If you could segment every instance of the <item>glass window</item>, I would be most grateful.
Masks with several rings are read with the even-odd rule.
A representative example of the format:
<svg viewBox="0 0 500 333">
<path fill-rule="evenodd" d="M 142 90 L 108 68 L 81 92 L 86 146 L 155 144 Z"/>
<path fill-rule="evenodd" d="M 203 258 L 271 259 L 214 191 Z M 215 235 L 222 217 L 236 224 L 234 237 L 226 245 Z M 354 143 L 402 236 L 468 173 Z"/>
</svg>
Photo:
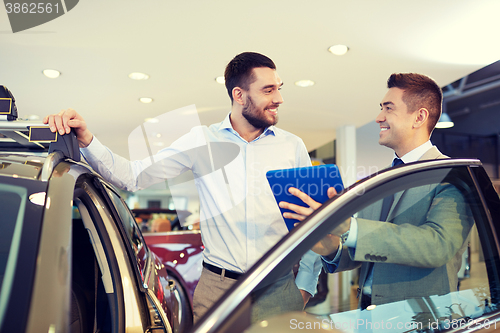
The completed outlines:
<svg viewBox="0 0 500 333">
<path fill-rule="evenodd" d="M 482 319 L 497 309 L 499 301 L 496 288 L 499 284 L 498 250 L 490 223 L 491 216 L 485 203 L 492 202 L 499 207 L 498 197 L 485 199 L 484 192 L 478 191 L 475 173 L 483 168 L 473 169 L 465 166 L 411 172 L 390 181 L 362 183 L 323 207 L 301 227 L 313 229 L 304 240 L 285 251 L 289 253 L 255 290 L 270 282 L 271 276 L 281 276 L 290 269 L 290 265 L 327 234 L 339 226 L 339 221 L 357 225 L 357 230 L 338 254 L 334 251 L 322 262 L 325 270 L 320 277 L 318 292 L 305 309 L 306 315 L 295 312 L 266 317 L 264 322 L 255 323 L 252 332 L 267 325 L 273 326 L 273 321 L 286 319 L 286 329 L 334 328 L 344 332 L 434 332 L 457 328 L 473 328 L 496 324 Z M 255 312 L 261 292 L 253 292 L 250 313 Z M 385 200 L 389 202 L 386 217 L 381 216 Z M 329 237 L 334 247 L 341 242 L 339 237 Z M 350 234 L 355 229 L 351 225 Z"/>
<path fill-rule="evenodd" d="M 147 254 L 147 249 L 144 241 L 141 234 L 140 229 L 137 224 L 134 217 L 126 205 L 120 197 L 111 190 L 107 188 L 107 192 L 112 200 L 112 201 L 119 216 L 128 240 L 127 242 L 131 249 L 136 259 L 137 265 L 142 278 L 144 277 L 144 271 L 146 266 Z"/>
<path fill-rule="evenodd" d="M 22 187 L 5 184 L 0 184 L 0 274 L 0 309 L 5 309 L 9 293 L 12 287 L 13 278 L 17 260 L 21 238 L 21 233 L 23 225 L 26 201 L 27 201 L 27 189 Z M 0 314 L 0 320 L 3 316 L 3 310 Z"/>
<path fill-rule="evenodd" d="M 46 184 L 28 179 L 9 177 L 0 177 L 0 326 L 5 326 L 11 316 L 15 315 L 23 320 L 26 313 L 24 310 L 31 300 L 31 289 L 25 286 L 31 286 L 34 280 L 44 204 Z"/>
</svg>

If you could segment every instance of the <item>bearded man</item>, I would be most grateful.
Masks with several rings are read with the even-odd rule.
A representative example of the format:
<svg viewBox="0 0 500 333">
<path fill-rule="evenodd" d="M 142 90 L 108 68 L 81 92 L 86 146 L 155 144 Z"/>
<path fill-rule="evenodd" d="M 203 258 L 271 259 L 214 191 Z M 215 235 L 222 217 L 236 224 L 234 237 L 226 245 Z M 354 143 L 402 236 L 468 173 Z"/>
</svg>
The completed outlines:
<svg viewBox="0 0 500 333">
<path fill-rule="evenodd" d="M 194 321 L 198 320 L 252 265 L 288 232 L 265 175 L 268 170 L 310 166 L 311 162 L 303 141 L 299 137 L 275 127 L 278 120 L 278 108 L 283 102 L 280 90 L 283 84 L 271 59 L 259 53 L 244 52 L 231 59 L 225 70 L 225 84 L 232 104 L 231 111 L 222 122 L 208 126 L 198 126 L 177 140 L 169 147 L 161 150 L 151 158 L 132 162 L 114 154 L 97 140 L 88 129 L 84 119 L 75 111 L 70 109 L 45 117 L 44 122 L 49 124 L 52 130 L 63 134 L 75 129 L 82 153 L 91 166 L 109 181 L 121 188 L 132 191 L 173 178 L 188 170 L 193 172 L 200 199 L 200 228 L 204 246 L 202 274 L 194 294 L 193 305 Z M 290 272 L 253 294 L 251 315 L 252 323 L 266 317 L 290 311 L 301 311 L 311 296 L 315 294 L 317 281 L 322 266 L 320 256 L 310 251 L 302 258 L 297 276 Z M 235 149 L 237 157 L 215 171 L 213 166 L 222 164 L 213 159 L 216 150 L 226 152 Z M 197 150 L 192 147 L 207 147 L 207 150 Z"/>
</svg>

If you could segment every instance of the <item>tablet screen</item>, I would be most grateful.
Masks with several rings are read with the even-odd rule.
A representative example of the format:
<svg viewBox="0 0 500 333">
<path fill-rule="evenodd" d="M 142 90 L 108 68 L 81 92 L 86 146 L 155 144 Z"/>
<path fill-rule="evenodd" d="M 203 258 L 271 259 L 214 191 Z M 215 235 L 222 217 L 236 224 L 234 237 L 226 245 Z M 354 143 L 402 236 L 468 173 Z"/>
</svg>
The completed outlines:
<svg viewBox="0 0 500 333">
<path fill-rule="evenodd" d="M 333 164 L 288 169 L 272 170 L 267 172 L 266 175 L 272 191 L 278 205 L 280 201 L 284 201 L 306 207 L 308 206 L 298 198 L 288 192 L 289 187 L 295 187 L 307 194 L 317 202 L 323 203 L 328 200 L 327 191 L 329 187 L 334 187 L 338 193 L 344 189 L 343 185 L 338 167 Z M 300 222 L 296 219 L 284 219 L 289 231 L 292 229 L 295 223 Z M 280 208 L 281 214 L 292 211 Z"/>
</svg>

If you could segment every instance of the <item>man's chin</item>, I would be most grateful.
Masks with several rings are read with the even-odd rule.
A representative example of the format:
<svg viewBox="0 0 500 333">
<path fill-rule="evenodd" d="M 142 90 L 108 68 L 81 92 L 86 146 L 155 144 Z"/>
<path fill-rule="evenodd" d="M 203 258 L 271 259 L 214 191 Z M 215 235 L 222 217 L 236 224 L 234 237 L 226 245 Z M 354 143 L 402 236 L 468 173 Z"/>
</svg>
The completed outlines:
<svg viewBox="0 0 500 333">
<path fill-rule="evenodd" d="M 388 141 L 383 139 L 384 138 L 380 138 L 378 142 L 379 144 L 380 145 L 385 146 L 389 148 L 391 148 L 391 147 Z"/>
<path fill-rule="evenodd" d="M 270 125 L 268 126 L 273 126 L 277 124 L 279 119 L 278 115 L 274 115 L 276 116 L 271 116 L 271 118 L 269 122 Z"/>
</svg>

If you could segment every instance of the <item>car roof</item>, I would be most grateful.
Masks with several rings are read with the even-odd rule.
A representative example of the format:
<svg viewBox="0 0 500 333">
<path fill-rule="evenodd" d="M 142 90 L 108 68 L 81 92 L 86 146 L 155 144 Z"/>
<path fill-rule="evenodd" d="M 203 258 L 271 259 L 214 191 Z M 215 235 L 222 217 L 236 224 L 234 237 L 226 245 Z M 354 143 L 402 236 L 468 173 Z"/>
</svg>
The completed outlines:
<svg viewBox="0 0 500 333">
<path fill-rule="evenodd" d="M 41 180 L 41 176 L 44 164 L 47 158 L 41 156 L 25 154 L 20 154 L 4 153 L 0 152 L 0 175 L 34 179 Z"/>
<path fill-rule="evenodd" d="M 37 153 L 43 153 L 48 151 L 50 142 L 31 141 L 29 135 L 30 127 L 48 127 L 48 126 L 39 121 L 17 120 L 13 120 L 9 121 L 2 118 L 0 120 L 0 152 L 14 152 Z"/>
<path fill-rule="evenodd" d="M 33 140 L 31 136 L 32 128 L 43 128 L 48 129 L 48 125 L 39 122 L 23 120 L 12 120 L 0 119 L 0 175 L 34 179 L 43 181 L 47 181 L 55 167 L 62 161 L 68 161 L 72 155 L 68 155 L 66 151 L 59 149 L 54 150 L 52 144 L 61 148 L 60 141 L 65 144 L 67 140 L 61 140 L 65 136 L 56 136 L 54 143 L 45 141 Z M 76 145 L 75 141 L 70 144 Z"/>
</svg>

